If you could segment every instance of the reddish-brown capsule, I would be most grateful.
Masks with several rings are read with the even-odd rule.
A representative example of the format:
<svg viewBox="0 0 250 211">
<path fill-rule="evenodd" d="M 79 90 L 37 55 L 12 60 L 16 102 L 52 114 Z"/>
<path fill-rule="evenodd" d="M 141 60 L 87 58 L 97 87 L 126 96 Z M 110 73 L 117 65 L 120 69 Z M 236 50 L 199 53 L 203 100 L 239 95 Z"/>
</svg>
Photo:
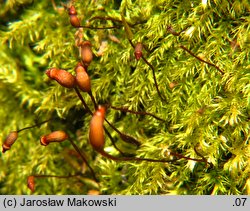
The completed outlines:
<svg viewBox="0 0 250 211">
<path fill-rule="evenodd" d="M 90 93 L 91 89 L 91 83 L 90 78 L 84 67 L 83 67 L 81 63 L 78 63 L 77 67 L 75 69 L 76 75 L 75 79 L 76 77 L 76 83 L 80 89 L 84 92 L 86 92 Z"/>
<path fill-rule="evenodd" d="M 68 88 L 74 88 L 75 86 L 75 77 L 70 73 L 65 70 L 63 70 L 55 68 L 51 68 L 47 70 L 46 73 L 49 78 L 55 80 L 62 86 Z"/>
<path fill-rule="evenodd" d="M 8 136 L 6 138 L 2 146 L 2 151 L 3 153 L 11 148 L 11 147 L 15 142 L 18 137 L 18 133 L 17 131 L 13 131 L 11 132 L 10 132 Z"/>
<path fill-rule="evenodd" d="M 88 67 L 91 62 L 93 58 L 93 53 L 91 49 L 91 45 L 90 41 L 85 41 L 80 44 L 81 50 L 81 58 L 84 65 L 84 66 Z"/>
<path fill-rule="evenodd" d="M 89 138 L 90 143 L 94 149 L 98 151 L 102 151 L 104 147 L 105 142 L 104 135 L 104 131 L 103 124 L 105 116 L 105 108 L 101 106 L 100 105 L 93 115 L 90 123 Z"/>
<path fill-rule="evenodd" d="M 197 110 L 198 115 L 199 114 L 202 115 L 205 111 L 205 107 L 203 107 Z"/>
<path fill-rule="evenodd" d="M 72 4 L 68 9 L 68 14 L 71 15 L 77 15 L 77 13 L 75 8 Z"/>
<path fill-rule="evenodd" d="M 35 191 L 35 177 L 33 176 L 28 176 L 27 181 L 27 185 L 29 189 L 33 192 Z"/>
<path fill-rule="evenodd" d="M 100 195 L 100 191 L 92 189 L 88 191 L 87 195 Z"/>
<path fill-rule="evenodd" d="M 142 56 L 142 50 L 143 46 L 141 42 L 139 42 L 135 45 L 135 49 L 134 53 L 136 60 L 139 60 Z"/>
<path fill-rule="evenodd" d="M 80 27 L 80 21 L 76 15 L 70 15 L 70 22 L 72 26 L 76 28 Z"/>
<path fill-rule="evenodd" d="M 175 87 L 176 87 L 177 83 L 176 82 L 173 82 L 169 83 L 169 88 L 172 89 Z"/>
<path fill-rule="evenodd" d="M 77 16 L 77 13 L 74 6 L 73 5 L 68 9 L 68 13 L 70 16 L 70 22 L 72 26 L 77 28 L 80 27 L 80 22 Z"/>
<path fill-rule="evenodd" d="M 54 142 L 62 142 L 67 139 L 68 139 L 68 135 L 63 131 L 55 131 L 47 135 L 41 137 L 40 140 L 41 145 L 47 146 L 49 143 Z"/>
</svg>

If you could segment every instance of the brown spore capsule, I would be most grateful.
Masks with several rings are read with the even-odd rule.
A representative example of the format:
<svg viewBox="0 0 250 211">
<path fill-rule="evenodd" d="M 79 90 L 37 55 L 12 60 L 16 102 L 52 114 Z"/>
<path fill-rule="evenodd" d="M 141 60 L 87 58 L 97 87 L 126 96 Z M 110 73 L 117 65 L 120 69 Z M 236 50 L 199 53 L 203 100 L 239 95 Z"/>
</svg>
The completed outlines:
<svg viewBox="0 0 250 211">
<path fill-rule="evenodd" d="M 170 82 L 169 84 L 169 88 L 172 89 L 176 87 L 178 83 L 176 82 Z"/>
<path fill-rule="evenodd" d="M 93 59 L 93 53 L 91 49 L 91 45 L 90 41 L 85 41 L 80 44 L 81 52 L 81 58 L 83 63 L 85 67 L 88 67 Z"/>
<path fill-rule="evenodd" d="M 35 177 L 33 176 L 28 176 L 27 181 L 27 185 L 29 189 L 33 192 L 35 191 Z"/>
<path fill-rule="evenodd" d="M 49 78 L 54 80 L 56 78 L 54 78 L 56 71 L 60 70 L 57 68 L 50 68 L 44 72 L 46 73 L 46 74 Z"/>
<path fill-rule="evenodd" d="M 198 114 L 202 115 L 205 111 L 205 107 L 201 107 L 203 108 L 199 108 L 197 111 Z"/>
<path fill-rule="evenodd" d="M 15 142 L 18 137 L 18 133 L 17 131 L 13 131 L 11 132 L 10 132 L 8 136 L 6 138 L 2 146 L 2 152 L 4 153 L 11 148 L 11 147 Z"/>
<path fill-rule="evenodd" d="M 71 5 L 68 10 L 68 14 L 71 15 L 77 15 L 77 13 L 75 7 L 72 5 Z"/>
<path fill-rule="evenodd" d="M 75 8 L 73 5 L 68 9 L 68 13 L 70 17 L 70 22 L 72 26 L 77 28 L 80 27 L 80 21 L 78 17 L 77 18 L 77 13 Z"/>
<path fill-rule="evenodd" d="M 104 130 L 103 125 L 105 114 L 105 109 L 103 106 L 99 106 L 95 113 L 93 115 L 90 123 L 89 138 L 90 143 L 94 149 L 98 151 L 102 151 L 104 147 L 105 142 L 104 135 Z"/>
<path fill-rule="evenodd" d="M 88 191 L 87 195 L 100 195 L 100 191 L 92 189 Z"/>
<path fill-rule="evenodd" d="M 81 63 L 78 63 L 77 67 L 75 69 L 76 75 L 75 79 L 76 77 L 76 83 L 80 89 L 84 92 L 86 92 L 90 93 L 91 89 L 91 83 L 90 78 L 84 67 L 83 67 Z"/>
<path fill-rule="evenodd" d="M 72 26 L 76 28 L 80 27 L 80 22 L 79 18 L 75 15 L 70 15 L 70 22 Z"/>
<path fill-rule="evenodd" d="M 70 73 L 65 70 L 55 68 L 51 68 L 47 70 L 46 73 L 49 78 L 55 80 L 62 86 L 68 88 L 74 88 L 75 86 L 75 77 Z"/>
<path fill-rule="evenodd" d="M 47 146 L 49 143 L 54 142 L 62 142 L 67 139 L 68 139 L 68 135 L 63 131 L 55 131 L 47 135 L 41 137 L 40 140 L 41 145 Z"/>
<path fill-rule="evenodd" d="M 138 42 L 135 46 L 134 54 L 137 61 L 138 60 L 142 57 L 142 50 L 143 46 L 141 42 Z"/>
</svg>

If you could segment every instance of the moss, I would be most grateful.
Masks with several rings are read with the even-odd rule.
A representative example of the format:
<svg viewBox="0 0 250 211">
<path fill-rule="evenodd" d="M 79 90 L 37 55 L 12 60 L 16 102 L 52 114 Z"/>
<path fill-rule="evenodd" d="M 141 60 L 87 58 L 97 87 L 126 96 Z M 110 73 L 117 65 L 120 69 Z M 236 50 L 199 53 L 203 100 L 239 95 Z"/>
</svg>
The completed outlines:
<svg viewBox="0 0 250 211">
<path fill-rule="evenodd" d="M 106 117 L 118 130 L 140 141 L 141 145 L 137 147 L 122 141 L 118 133 L 104 123 L 119 148 L 131 156 L 156 159 L 178 159 L 169 163 L 159 163 L 124 161 L 115 162 L 101 156 L 92 149 L 88 142 L 88 136 L 90 117 L 74 90 L 65 88 L 46 77 L 45 70 L 52 67 L 64 69 L 75 75 L 74 68 L 80 60 L 79 50 L 76 43 L 81 31 L 70 25 L 68 11 L 57 1 L 11 1 L 4 2 L 0 16 L 1 21 L 0 32 L 0 98 L 1 105 L 0 140 L 2 144 L 10 131 L 17 130 L 50 119 L 46 124 L 20 132 L 18 139 L 10 150 L 1 155 L 0 190 L 2 194 L 30 194 L 26 182 L 27 177 L 32 174 L 65 176 L 81 173 L 81 175 L 70 179 L 40 178 L 36 180 L 36 194 L 87 194 L 90 190 L 97 189 L 102 194 L 249 194 L 250 150 L 249 144 L 250 118 L 250 109 L 249 18 L 250 4 L 246 1 L 194 1 L 190 2 L 158 0 L 150 1 L 135 0 L 111 1 L 76 1 L 74 4 L 82 25 L 90 27 L 82 30 L 82 39 L 91 41 L 94 58 L 88 69 L 91 80 L 93 96 L 99 104 L 110 104 L 117 107 L 125 107 L 131 110 L 151 113 L 164 120 L 160 120 L 148 115 L 140 115 L 108 108 Z M 39 140 L 41 136 L 55 130 L 65 130 L 85 154 L 98 179 L 98 184 L 93 179 L 89 169 L 78 156 L 70 142 L 55 143 L 45 147 L 41 146 Z M 106 134 L 105 151 L 117 157 L 123 157 L 114 147 Z M 144 59 L 135 60 L 133 45 L 142 41 Z M 90 97 L 85 93 L 81 94 L 89 107 L 94 111 L 94 106 Z M 188 158 L 207 160 L 210 164 L 186 159 Z M 168 156 L 169 151 L 184 157 Z M 98 27 L 112 27 L 109 29 L 93 29 Z"/>
</svg>

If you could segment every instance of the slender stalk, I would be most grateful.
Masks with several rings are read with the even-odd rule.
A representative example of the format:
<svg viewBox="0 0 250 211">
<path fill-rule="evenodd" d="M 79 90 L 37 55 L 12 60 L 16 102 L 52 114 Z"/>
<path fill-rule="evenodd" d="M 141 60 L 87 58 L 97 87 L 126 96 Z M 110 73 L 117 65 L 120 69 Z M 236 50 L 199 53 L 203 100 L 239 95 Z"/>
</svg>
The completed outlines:
<svg viewBox="0 0 250 211">
<path fill-rule="evenodd" d="M 88 93 L 94 105 L 94 106 L 96 110 L 98 106 L 94 97 L 92 93 L 92 91 L 88 92 Z"/>
<path fill-rule="evenodd" d="M 151 68 L 153 75 L 154 82 L 158 95 L 162 101 L 166 101 L 162 96 L 159 90 L 157 81 L 155 73 L 155 68 L 154 70 L 153 64 L 152 66 L 142 54 L 142 57 L 141 57 L 146 64 Z M 128 39 L 130 44 L 134 49 L 135 47 L 135 46 L 132 41 L 133 40 Z"/>
<path fill-rule="evenodd" d="M 195 145 L 194 149 L 195 153 L 203 159 L 204 161 L 205 162 L 211 166 L 209 167 L 213 167 L 213 164 L 207 161 L 207 159 L 200 153 L 198 151 Z"/>
<path fill-rule="evenodd" d="M 90 22 L 94 20 L 110 20 L 114 22 L 117 22 L 122 23 L 122 21 L 117 19 L 115 19 L 111 17 L 96 16 L 93 17 L 88 20 Z"/>
<path fill-rule="evenodd" d="M 78 26 L 80 27 L 76 27 L 79 28 L 93 29 L 99 30 L 106 29 L 110 29 L 119 28 L 121 27 L 115 26 L 103 27 L 99 27 L 85 26 Z"/>
<path fill-rule="evenodd" d="M 52 5 L 54 10 L 57 11 L 57 7 L 54 0 L 51 0 Z"/>
<path fill-rule="evenodd" d="M 119 23 L 122 23 L 122 20 L 117 19 L 110 17 L 96 16 L 93 17 L 88 20 L 90 22 L 94 20 L 108 20 Z M 132 24 L 130 23 L 126 23 L 131 27 L 133 27 L 140 24 L 146 23 L 146 21 L 141 21 L 143 22 L 139 22 Z M 122 25 L 118 27 L 116 28 L 121 28 L 122 26 Z"/>
<path fill-rule="evenodd" d="M 192 56 L 196 58 L 198 60 L 204 63 L 214 67 L 223 75 L 224 73 L 219 67 L 212 63 L 208 62 L 197 56 L 192 52 L 184 46 L 182 45 L 180 45 L 180 49 L 181 48 L 187 52 Z"/>
<path fill-rule="evenodd" d="M 204 63 L 214 67 L 223 75 L 224 73 L 219 67 L 212 63 L 208 62 L 197 56 L 191 51 L 184 46 L 182 45 L 180 45 L 180 49 L 181 48 L 187 52 L 192 56 L 196 58 L 198 60 Z M 177 32 L 173 29 L 171 25 L 170 24 L 167 28 L 168 32 L 169 32 L 175 36 L 179 36 L 180 34 L 181 33 L 187 29 L 188 27 L 181 31 L 182 32 Z"/>
<path fill-rule="evenodd" d="M 209 164 L 211 163 L 207 162 L 206 158 L 204 161 L 204 159 L 200 159 L 190 158 L 177 153 L 171 152 L 170 153 L 169 151 L 170 155 L 177 157 L 181 159 L 183 158 L 183 159 L 195 161 L 200 162 L 210 163 Z"/>
<path fill-rule="evenodd" d="M 132 39 L 131 41 L 128 37 L 128 40 L 130 44 L 133 48 L 134 50 L 135 46 L 132 41 Z"/>
<path fill-rule="evenodd" d="M 105 126 L 104 125 L 104 130 L 107 135 L 111 141 L 111 142 L 117 151 L 119 151 L 120 154 L 124 156 L 126 154 L 120 150 L 117 146 L 113 138 Z"/>
<path fill-rule="evenodd" d="M 141 57 L 146 64 L 151 68 L 153 75 L 154 82 L 158 95 L 161 99 L 162 101 L 166 101 L 162 96 L 159 90 L 159 89 L 155 73 L 155 70 L 152 64 L 149 63 L 146 58 L 142 55 L 142 57 Z"/>
<path fill-rule="evenodd" d="M 115 157 L 107 153 L 103 150 L 98 150 L 99 153 L 105 157 L 106 157 L 112 160 L 117 161 L 141 161 L 154 162 L 167 163 L 172 162 L 177 160 L 179 159 L 167 160 L 163 159 L 161 160 L 146 158 L 127 157 Z M 209 163 L 205 160 L 201 159 L 190 158 L 177 153 L 170 152 L 170 155 L 177 157 L 180 159 L 192 160 L 193 161 Z"/>
<path fill-rule="evenodd" d="M 137 161 L 142 162 L 140 161 L 154 162 L 163 163 L 167 163 L 175 161 L 176 160 L 164 160 L 166 159 L 161 160 L 146 158 L 129 157 L 115 157 L 107 153 L 103 150 L 99 150 L 98 152 L 103 156 L 112 160 L 117 161 Z"/>
<path fill-rule="evenodd" d="M 171 25 L 168 25 L 167 27 L 167 31 L 175 36 L 180 36 L 180 34 L 186 30 L 187 30 L 188 27 L 189 29 L 189 26 L 185 28 L 179 32 L 176 32 Z"/>
<path fill-rule="evenodd" d="M 108 105 L 109 107 L 115 110 L 118 110 L 126 112 L 135 114 L 140 115 L 148 115 L 153 117 L 158 120 L 165 122 L 165 120 L 161 118 L 156 116 L 156 115 L 146 112 L 138 111 L 129 110 L 128 108 L 124 107 L 117 107 L 110 105 Z"/>
<path fill-rule="evenodd" d="M 95 175 L 95 173 L 91 166 L 89 164 L 86 158 L 82 152 L 78 147 L 73 141 L 73 140 L 69 138 L 70 143 L 71 143 L 74 148 L 78 153 L 81 157 L 82 159 L 86 164 L 90 170 L 93 177 L 96 182 L 97 180 L 97 179 Z"/>
<path fill-rule="evenodd" d="M 30 126 L 17 130 L 18 133 L 24 130 L 30 129 L 36 127 L 40 126 L 41 125 L 50 121 L 52 119 L 47 119 L 49 120 L 46 120 L 37 124 L 36 124 L 32 126 Z"/>
<path fill-rule="evenodd" d="M 79 173 L 79 174 L 63 176 L 53 175 L 30 175 L 36 178 L 53 178 L 66 179 L 67 178 L 76 177 L 81 175 L 83 175 Z"/>
<path fill-rule="evenodd" d="M 93 113 L 88 106 L 82 96 L 79 90 L 75 87 L 74 89 L 79 98 L 87 111 L 89 113 L 92 115 L 93 115 Z"/>
<path fill-rule="evenodd" d="M 137 147 L 141 145 L 141 143 L 139 141 L 132 137 L 128 135 L 121 132 L 114 126 L 105 118 L 104 120 L 108 123 L 110 127 L 118 133 L 121 139 L 127 143 L 130 143 L 136 145 Z"/>
<path fill-rule="evenodd" d="M 200 154 L 196 148 L 195 146 L 194 149 L 195 153 L 205 161 L 206 161 L 206 158 L 202 155 Z"/>
</svg>

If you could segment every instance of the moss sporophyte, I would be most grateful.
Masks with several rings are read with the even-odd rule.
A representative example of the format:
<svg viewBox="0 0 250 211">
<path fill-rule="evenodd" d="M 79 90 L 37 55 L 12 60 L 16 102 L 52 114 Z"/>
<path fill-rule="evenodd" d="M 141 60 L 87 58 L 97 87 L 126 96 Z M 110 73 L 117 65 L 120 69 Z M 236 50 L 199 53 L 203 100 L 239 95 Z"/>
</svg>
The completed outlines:
<svg viewBox="0 0 250 211">
<path fill-rule="evenodd" d="M 5 175 L 0 187 L 1 193 L 10 194 L 180 194 L 250 194 L 249 133 L 250 129 L 249 49 L 249 20 L 250 3 L 235 1 L 196 1 L 192 2 L 176 0 L 142 1 L 88 1 L 80 0 L 61 3 L 57 1 L 25 1 L 11 3 L 7 0 L 3 5 L 0 15 L 2 26 L 0 30 L 0 98 L 3 106 L 0 110 L 1 122 L 2 157 L 1 168 Z"/>
</svg>

